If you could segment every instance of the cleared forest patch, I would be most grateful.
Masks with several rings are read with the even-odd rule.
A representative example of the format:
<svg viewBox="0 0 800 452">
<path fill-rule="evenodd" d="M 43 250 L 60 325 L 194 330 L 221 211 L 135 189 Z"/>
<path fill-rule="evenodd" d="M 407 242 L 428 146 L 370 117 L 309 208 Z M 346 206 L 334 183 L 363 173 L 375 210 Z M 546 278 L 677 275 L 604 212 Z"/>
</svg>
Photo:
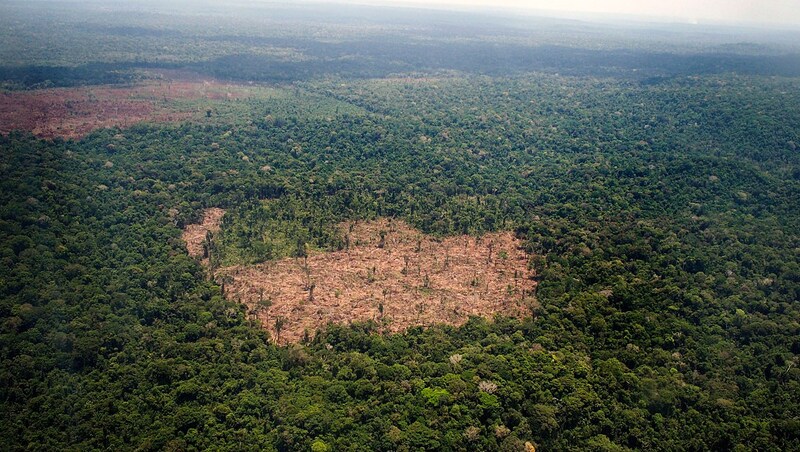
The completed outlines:
<svg viewBox="0 0 800 452">
<path fill-rule="evenodd" d="M 529 314 L 535 282 L 528 268 L 529 256 L 522 250 L 520 241 L 510 232 L 485 234 L 481 237 L 459 236 L 440 239 L 423 234 L 399 220 L 380 219 L 376 221 L 347 223 L 341 226 L 343 235 L 349 245 L 342 251 L 313 253 L 305 258 L 287 258 L 250 266 L 235 266 L 216 269 L 214 277 L 223 284 L 226 298 L 246 304 L 251 318 L 258 319 L 279 343 L 298 342 L 330 323 L 347 324 L 351 322 L 374 320 L 384 331 L 397 332 L 413 326 L 424 326 L 436 323 L 462 325 L 471 316 L 491 317 L 496 314 L 523 316 Z M 202 258 L 202 246 L 196 246 L 200 233 L 193 229 L 185 234 L 191 253 Z"/>
<path fill-rule="evenodd" d="M 26 130 L 41 138 L 79 138 L 98 128 L 119 127 L 124 128 L 142 122 L 175 122 L 204 117 L 208 108 L 219 102 L 252 96 L 257 87 L 228 84 L 213 80 L 186 79 L 182 80 L 158 80 L 130 86 L 92 86 L 72 88 L 57 88 L 26 91 L 0 92 L 0 133 L 7 134 L 14 130 Z"/>
<path fill-rule="evenodd" d="M 209 208 L 204 211 L 202 223 L 198 224 L 190 224 L 185 227 L 182 236 L 183 240 L 186 242 L 189 255 L 199 258 L 204 265 L 208 265 L 208 254 L 205 245 L 208 232 L 215 233 L 219 231 L 222 219 L 225 213 L 224 209 L 216 208 Z"/>
</svg>

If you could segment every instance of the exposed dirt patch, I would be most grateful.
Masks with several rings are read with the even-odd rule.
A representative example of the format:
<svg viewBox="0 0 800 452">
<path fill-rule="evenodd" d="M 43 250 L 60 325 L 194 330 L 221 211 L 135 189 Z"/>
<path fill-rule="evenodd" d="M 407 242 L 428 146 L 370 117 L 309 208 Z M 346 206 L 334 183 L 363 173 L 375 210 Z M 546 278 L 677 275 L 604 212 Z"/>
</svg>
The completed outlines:
<svg viewBox="0 0 800 452">
<path fill-rule="evenodd" d="M 204 211 L 202 223 L 187 225 L 184 230 L 182 236 L 187 245 L 187 250 L 190 256 L 199 258 L 204 265 L 208 266 L 208 257 L 204 247 L 206 240 L 207 232 L 217 233 L 220 229 L 221 222 L 225 211 L 219 208 L 209 208 Z"/>
<path fill-rule="evenodd" d="M 409 76 L 403 77 L 397 76 L 399 77 L 386 77 L 374 80 L 378 83 L 401 84 L 427 84 L 440 82 L 446 79 L 439 77 Z"/>
<path fill-rule="evenodd" d="M 41 138 L 79 138 L 98 128 L 117 127 L 127 127 L 140 122 L 173 122 L 182 121 L 204 113 L 202 107 L 185 102 L 175 102 L 189 100 L 204 100 L 215 101 L 246 97 L 249 92 L 248 87 L 227 84 L 212 80 L 181 80 L 177 81 L 163 80 L 125 87 L 113 86 L 96 86 L 72 88 L 59 88 L 0 93 L 0 133 L 7 134 L 13 130 L 26 130 Z"/>
<path fill-rule="evenodd" d="M 355 321 L 376 320 L 385 331 L 398 332 L 413 326 L 441 323 L 461 325 L 471 316 L 490 317 L 498 313 L 513 316 L 527 316 L 535 283 L 528 268 L 528 257 L 521 247 L 520 241 L 510 232 L 487 234 L 479 238 L 468 236 L 449 237 L 441 240 L 422 234 L 401 221 L 384 219 L 378 221 L 349 223 L 341 227 L 350 244 L 347 250 L 314 254 L 306 258 L 288 258 L 252 266 L 236 266 L 218 269 L 214 276 L 223 283 L 226 297 L 245 304 L 252 318 L 257 318 L 279 343 L 299 342 L 307 332 L 311 336 L 329 322 L 344 324 Z M 202 257 L 202 241 L 209 226 L 189 227 L 185 235 L 191 254 Z M 205 215 L 204 224 L 212 225 L 217 217 L 217 212 Z M 278 333 L 276 323 L 282 327 Z"/>
</svg>

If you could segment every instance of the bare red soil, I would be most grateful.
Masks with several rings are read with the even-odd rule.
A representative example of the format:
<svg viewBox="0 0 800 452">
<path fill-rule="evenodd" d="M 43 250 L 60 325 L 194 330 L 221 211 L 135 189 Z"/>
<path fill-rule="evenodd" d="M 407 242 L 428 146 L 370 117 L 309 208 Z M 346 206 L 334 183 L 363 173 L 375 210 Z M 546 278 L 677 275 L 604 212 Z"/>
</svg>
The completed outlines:
<svg viewBox="0 0 800 452">
<path fill-rule="evenodd" d="M 110 86 L 97 86 L 73 88 L 59 88 L 24 91 L 0 92 L 0 133 L 7 134 L 13 130 L 26 130 L 41 138 L 79 138 L 98 128 L 117 127 L 127 127 L 140 122 L 173 122 L 186 120 L 202 112 L 185 105 L 175 105 L 173 101 L 198 99 L 217 100 L 245 97 L 245 92 L 235 85 L 229 85 L 214 81 L 154 81 L 128 87 Z"/>
<path fill-rule="evenodd" d="M 306 334 L 313 336 L 317 330 L 330 322 L 342 324 L 358 321 L 375 320 L 384 331 L 395 332 L 414 326 L 423 326 L 439 323 L 461 325 L 471 316 L 489 317 L 498 314 L 520 317 L 529 314 L 535 283 L 528 268 L 528 258 L 517 238 L 509 232 L 487 234 L 479 238 L 462 236 L 439 239 L 425 235 L 398 220 L 381 219 L 373 222 L 361 222 L 343 225 L 343 234 L 349 237 L 350 247 L 346 250 L 313 254 L 306 259 L 288 258 L 252 266 L 234 266 L 217 270 L 215 277 L 225 283 L 225 297 L 246 304 L 251 318 L 257 318 L 279 343 L 300 342 Z M 199 228 L 186 233 L 191 255 L 202 256 L 202 246 L 196 247 Z"/>
</svg>

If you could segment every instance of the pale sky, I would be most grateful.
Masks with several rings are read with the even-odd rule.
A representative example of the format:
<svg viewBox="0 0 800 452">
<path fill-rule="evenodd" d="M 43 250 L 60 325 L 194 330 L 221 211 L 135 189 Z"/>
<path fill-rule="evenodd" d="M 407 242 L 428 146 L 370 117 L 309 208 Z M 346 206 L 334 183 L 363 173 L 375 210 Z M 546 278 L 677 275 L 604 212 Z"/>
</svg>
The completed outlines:
<svg viewBox="0 0 800 452">
<path fill-rule="evenodd" d="M 352 3 L 385 4 L 401 4 L 423 6 L 492 7 L 585 13 L 620 14 L 651 17 L 657 19 L 690 23 L 703 22 L 748 24 L 752 23 L 800 26 L 800 0 L 562 0 L 558 1 L 550 0 L 351 0 Z"/>
</svg>

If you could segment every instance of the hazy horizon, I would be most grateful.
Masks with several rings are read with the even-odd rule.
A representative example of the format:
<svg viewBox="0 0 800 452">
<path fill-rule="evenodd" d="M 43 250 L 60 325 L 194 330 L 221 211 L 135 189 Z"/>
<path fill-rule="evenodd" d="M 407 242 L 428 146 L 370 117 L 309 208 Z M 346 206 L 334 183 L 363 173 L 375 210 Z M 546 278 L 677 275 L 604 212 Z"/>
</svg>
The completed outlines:
<svg viewBox="0 0 800 452">
<path fill-rule="evenodd" d="M 451 9 L 489 9 L 512 10 L 560 16 L 612 16 L 693 24 L 707 23 L 712 24 L 778 26 L 800 28 L 800 8 L 794 0 L 767 0 L 760 2 L 749 0 L 678 0 L 668 3 L 651 0 L 643 0 L 636 2 L 624 0 L 605 0 L 601 1 L 581 0 L 567 0 L 556 2 L 549 0 L 438 0 L 431 1 L 421 0 L 314 0 L 314 2 L 438 8 Z"/>
<path fill-rule="evenodd" d="M 649 0 L 634 2 L 626 0 L 565 0 L 557 2 L 550 0 L 302 0 L 224 0 L 220 1 L 202 0 L 125 0 L 94 0 L 85 4 L 105 4 L 116 7 L 142 5 L 173 8 L 184 11 L 206 7 L 244 7 L 278 5 L 310 7 L 317 5 L 344 5 L 382 7 L 420 8 L 424 9 L 520 15 L 532 17 L 576 19 L 586 21 L 659 23 L 693 25 L 736 26 L 775 29 L 800 30 L 800 7 L 795 0 L 766 0 L 759 2 L 751 0 L 677 0 L 668 3 Z M 74 4 L 73 0 L 37 0 L 42 3 Z M 36 0 L 22 3 L 37 3 Z"/>
</svg>

